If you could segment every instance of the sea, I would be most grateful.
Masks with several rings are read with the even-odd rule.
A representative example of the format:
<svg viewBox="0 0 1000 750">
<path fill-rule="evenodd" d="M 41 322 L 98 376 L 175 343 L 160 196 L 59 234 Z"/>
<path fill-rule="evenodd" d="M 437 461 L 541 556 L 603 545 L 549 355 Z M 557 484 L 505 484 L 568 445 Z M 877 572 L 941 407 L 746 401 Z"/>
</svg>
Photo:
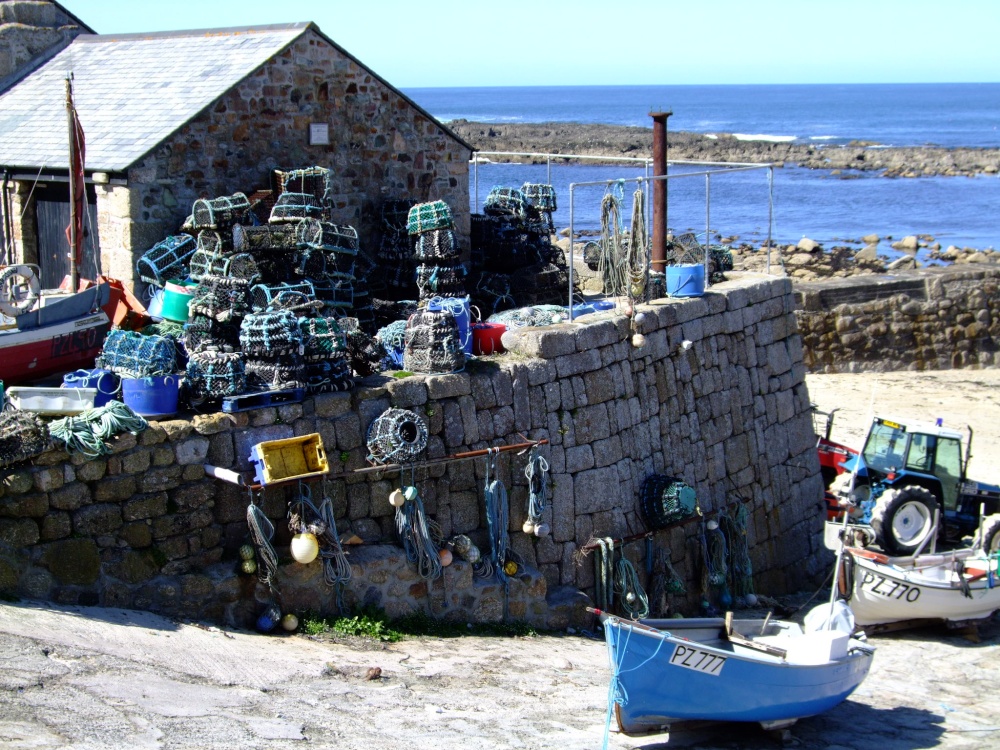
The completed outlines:
<svg viewBox="0 0 1000 750">
<path fill-rule="evenodd" d="M 1000 148 L 1000 83 L 961 83 L 953 84 L 733 85 L 411 88 L 404 92 L 443 123 L 459 119 L 495 123 L 574 122 L 651 127 L 650 111 L 671 111 L 667 130 L 708 134 L 729 133 L 741 138 L 812 144 L 828 149 L 860 140 L 880 147 L 933 145 L 947 147 Z M 769 237 L 785 245 L 807 237 L 826 245 L 860 245 L 865 234 L 897 239 L 907 235 L 926 235 L 945 246 L 1000 249 L 1000 176 L 888 178 L 875 173 L 844 173 L 787 166 L 770 170 L 706 172 L 705 166 L 672 165 L 669 173 L 688 176 L 670 180 L 668 188 L 668 224 L 672 232 L 736 238 L 758 244 Z M 569 227 L 571 183 L 574 230 L 598 231 L 603 198 L 609 191 L 622 198 L 622 220 L 628 227 L 638 178 L 647 174 L 643 165 L 546 164 L 514 165 L 481 161 L 470 168 L 470 192 L 474 210 L 480 209 L 492 186 L 517 187 L 526 182 L 548 182 L 556 188 L 558 208 L 553 217 L 557 227 Z M 892 258 L 887 241 L 879 249 Z"/>
</svg>

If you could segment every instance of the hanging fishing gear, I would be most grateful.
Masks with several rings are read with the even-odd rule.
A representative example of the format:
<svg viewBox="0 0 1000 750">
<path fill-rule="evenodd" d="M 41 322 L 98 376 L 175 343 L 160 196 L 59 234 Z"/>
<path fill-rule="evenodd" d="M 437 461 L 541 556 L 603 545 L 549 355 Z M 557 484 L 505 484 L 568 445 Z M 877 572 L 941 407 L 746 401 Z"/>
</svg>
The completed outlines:
<svg viewBox="0 0 1000 750">
<path fill-rule="evenodd" d="M 752 576 L 752 563 L 749 555 L 747 527 L 749 516 L 749 511 L 746 504 L 741 502 L 732 511 L 732 515 L 724 509 L 719 513 L 719 525 L 726 537 L 728 548 L 728 568 L 732 594 L 737 608 L 747 605 L 751 607 L 757 605 L 757 597 L 754 591 Z"/>
<path fill-rule="evenodd" d="M 507 581 L 507 571 L 505 567 L 508 560 L 509 538 L 508 534 L 509 518 L 509 506 L 507 489 L 499 478 L 497 461 L 499 449 L 490 449 L 486 456 L 485 462 L 484 497 L 490 545 L 490 562 L 494 569 L 499 580 L 503 582 Z"/>
<path fill-rule="evenodd" d="M 614 542 L 611 537 L 598 539 L 592 542 L 596 545 L 595 562 L 595 596 L 598 608 L 606 612 L 611 612 L 614 602 L 614 577 L 613 566 Z"/>
<path fill-rule="evenodd" d="M 271 588 L 274 574 L 277 570 L 277 556 L 272 543 L 274 532 L 274 526 L 261 509 L 254 501 L 253 491 L 250 489 L 247 511 L 247 521 L 252 542 L 255 548 L 260 563 L 257 568 L 258 580 Z"/>
<path fill-rule="evenodd" d="M 399 505 L 391 497 L 390 502 L 396 506 L 396 528 L 409 561 L 416 564 L 419 576 L 424 579 L 430 581 L 441 577 L 443 569 L 438 547 L 433 538 L 431 525 L 416 487 L 411 485 L 394 492 L 402 495 L 402 501 Z"/>
<path fill-rule="evenodd" d="M 645 618 L 649 613 L 649 605 L 647 596 L 639 580 L 637 572 L 633 564 L 625 556 L 623 550 L 615 566 L 613 589 L 619 600 L 622 612 L 634 620 Z"/>
<path fill-rule="evenodd" d="M 602 201 L 601 208 L 601 227 L 600 254 L 598 272 L 603 284 L 603 292 L 616 297 L 627 293 L 628 281 L 624 261 L 625 252 L 622 234 L 621 205 L 623 198 L 624 183 L 620 181 L 610 186 Z"/>
<path fill-rule="evenodd" d="M 294 534 L 310 534 L 315 537 L 318 548 L 318 555 L 322 560 L 325 584 L 336 591 L 338 609 L 344 612 L 343 590 L 352 577 L 351 567 L 339 538 L 332 503 L 326 491 L 326 481 L 323 482 L 323 498 L 318 508 L 313 502 L 311 488 L 307 483 L 299 481 L 298 496 L 289 506 L 289 529 Z"/>
<path fill-rule="evenodd" d="M 634 305 L 637 301 L 645 301 L 649 299 L 647 289 L 651 247 L 649 241 L 645 216 L 645 196 L 641 188 L 637 188 L 634 194 L 631 225 L 627 243 L 624 261 L 627 280 L 627 292 L 630 303 Z"/>
<path fill-rule="evenodd" d="M 710 615 L 714 609 L 711 602 L 710 591 L 714 589 L 719 589 L 718 602 L 723 609 L 727 609 L 733 602 L 727 586 L 727 548 L 725 536 L 719 527 L 719 523 L 715 519 L 707 521 L 703 520 L 700 527 L 699 540 L 701 544 L 703 559 L 702 582 L 702 607 Z"/>
<path fill-rule="evenodd" d="M 650 588 L 649 599 L 651 611 L 660 616 L 666 616 L 672 607 L 672 596 L 686 593 L 686 588 L 683 581 L 671 564 L 669 550 L 663 547 L 658 547 L 653 554 L 650 572 Z"/>
<path fill-rule="evenodd" d="M 541 454 L 537 444 L 530 449 L 528 461 L 524 472 L 528 482 L 527 518 L 522 527 L 524 533 L 540 537 L 547 536 L 550 531 L 548 524 L 542 523 L 542 515 L 548 505 L 548 488 L 547 475 L 549 468 L 549 464 Z"/>
</svg>

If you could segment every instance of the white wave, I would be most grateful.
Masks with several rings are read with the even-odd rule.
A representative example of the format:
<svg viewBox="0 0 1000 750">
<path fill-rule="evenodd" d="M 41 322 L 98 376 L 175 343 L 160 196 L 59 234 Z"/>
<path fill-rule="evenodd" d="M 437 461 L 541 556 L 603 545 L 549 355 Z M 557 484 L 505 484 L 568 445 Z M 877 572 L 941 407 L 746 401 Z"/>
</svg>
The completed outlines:
<svg viewBox="0 0 1000 750">
<path fill-rule="evenodd" d="M 790 142 L 796 140 L 796 136 L 792 135 L 791 136 L 760 134 L 755 134 L 733 133 L 733 137 L 741 141 L 758 141 L 781 142 Z"/>
<path fill-rule="evenodd" d="M 713 133 L 707 133 L 703 136 L 708 139 L 717 140 L 719 136 Z"/>
<path fill-rule="evenodd" d="M 824 135 L 820 136 L 811 136 L 809 139 L 813 141 L 832 140 L 838 139 L 840 136 L 828 135 Z"/>
</svg>

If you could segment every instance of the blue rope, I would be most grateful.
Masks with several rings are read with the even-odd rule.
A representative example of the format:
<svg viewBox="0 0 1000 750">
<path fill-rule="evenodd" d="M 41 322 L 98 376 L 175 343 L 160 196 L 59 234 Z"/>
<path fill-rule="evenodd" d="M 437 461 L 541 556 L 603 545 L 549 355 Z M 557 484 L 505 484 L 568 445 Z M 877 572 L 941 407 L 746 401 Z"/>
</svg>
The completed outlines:
<svg viewBox="0 0 1000 750">
<path fill-rule="evenodd" d="M 506 582 L 507 578 L 503 565 L 507 558 L 509 539 L 507 534 L 509 517 L 509 510 L 507 490 L 499 479 L 491 479 L 491 475 L 497 472 L 496 458 L 499 454 L 499 449 L 489 449 L 486 459 L 486 465 L 484 485 L 484 495 L 491 551 L 490 560 L 500 581 Z"/>
<path fill-rule="evenodd" d="M 546 474 L 549 468 L 549 464 L 541 455 L 537 446 L 533 446 L 530 451 L 525 473 L 529 486 L 528 509 L 528 521 L 534 526 L 541 525 L 541 517 L 548 505 Z"/>
</svg>

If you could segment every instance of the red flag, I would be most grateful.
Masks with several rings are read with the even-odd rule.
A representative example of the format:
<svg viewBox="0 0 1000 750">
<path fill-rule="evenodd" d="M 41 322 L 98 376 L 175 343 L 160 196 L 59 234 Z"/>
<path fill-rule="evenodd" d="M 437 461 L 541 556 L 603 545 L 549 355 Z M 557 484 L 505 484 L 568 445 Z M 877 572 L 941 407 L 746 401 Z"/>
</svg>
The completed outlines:
<svg viewBox="0 0 1000 750">
<path fill-rule="evenodd" d="M 72 141 L 70 152 L 70 179 L 73 183 L 74 199 L 71 209 L 71 222 L 66 231 L 67 240 L 74 255 L 78 267 L 83 263 L 83 239 L 84 217 L 86 210 L 86 202 L 84 168 L 85 160 L 85 146 L 84 133 L 78 117 L 77 111 L 70 98 L 70 128 Z"/>
</svg>

